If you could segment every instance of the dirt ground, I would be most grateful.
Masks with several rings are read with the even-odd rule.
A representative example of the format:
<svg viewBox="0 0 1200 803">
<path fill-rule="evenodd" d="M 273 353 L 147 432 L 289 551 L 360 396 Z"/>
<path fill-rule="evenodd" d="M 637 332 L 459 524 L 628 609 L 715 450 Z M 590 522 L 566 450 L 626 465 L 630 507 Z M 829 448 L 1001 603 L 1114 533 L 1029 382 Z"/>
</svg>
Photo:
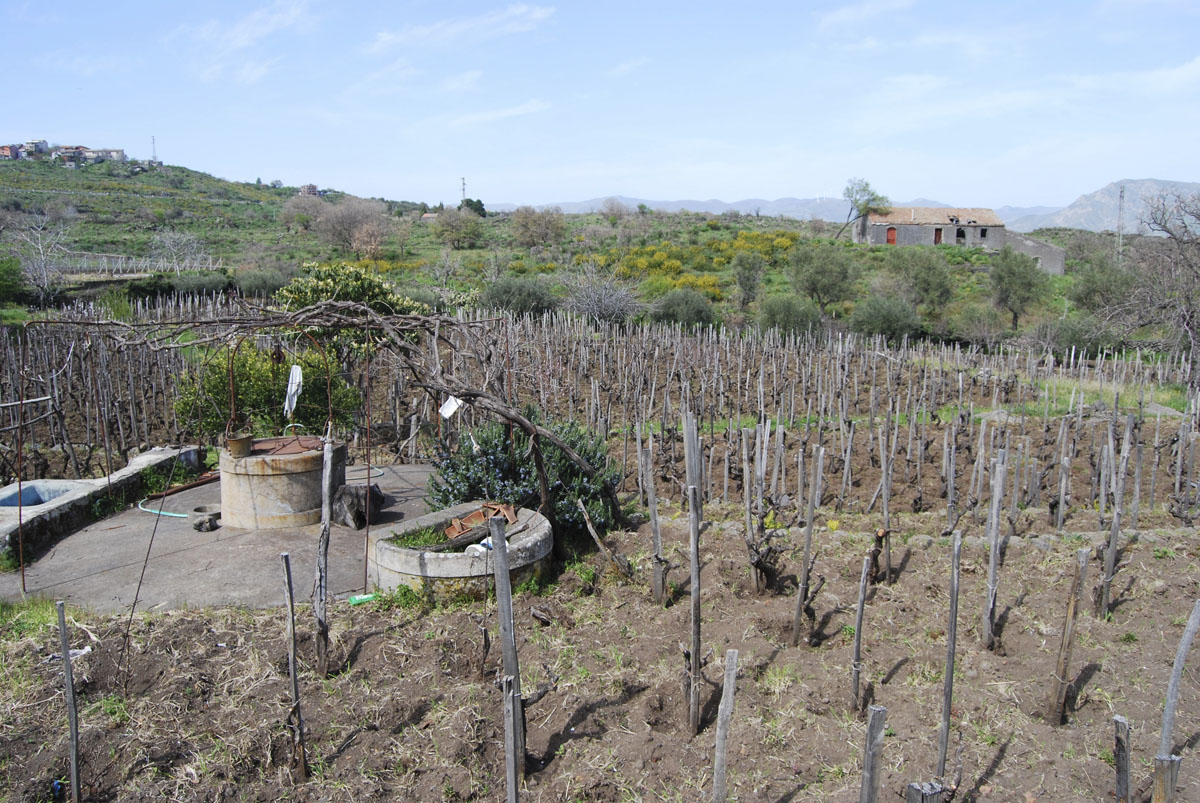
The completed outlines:
<svg viewBox="0 0 1200 803">
<path fill-rule="evenodd" d="M 311 776 L 302 781 L 289 768 L 287 647 L 283 612 L 227 608 L 139 615 L 132 623 L 127 674 L 119 667 L 126 618 L 70 610 L 72 647 L 91 650 L 74 664 L 81 703 L 82 779 L 87 800 L 504 800 L 504 757 L 495 602 L 429 609 L 401 607 L 393 601 L 356 607 L 341 603 L 332 608 L 337 672 L 323 680 L 314 673 L 313 621 L 307 607 L 298 613 L 302 700 Z M 553 585 L 519 592 L 514 603 L 525 694 L 553 676 L 557 685 L 528 710 L 528 771 L 521 798 L 536 801 L 695 801 L 711 795 L 715 721 L 726 649 L 740 652 L 728 761 L 730 799 L 750 801 L 857 801 L 866 721 L 850 700 L 852 640 L 858 578 L 875 521 L 853 515 L 818 517 L 816 574 L 825 576 L 808 645 L 789 647 L 802 533 L 793 529 L 779 584 L 763 595 L 752 592 L 739 509 L 709 504 L 701 541 L 702 639 L 707 657 L 701 734 L 688 733 L 682 646 L 689 634 L 686 516 L 670 503 L 663 509 L 672 599 L 663 609 L 649 599 L 649 527 L 608 538 L 638 569 L 634 582 L 620 581 L 594 554 L 558 567 Z M 1066 724 L 1055 727 L 1044 720 L 1076 549 L 1105 540 L 1100 533 L 1059 537 L 1047 532 L 1045 511 L 1027 511 L 1026 535 L 1007 541 L 997 601 L 1001 646 L 991 653 L 978 638 L 988 565 L 979 527 L 966 520 L 948 781 L 957 782 L 956 800 L 1096 801 L 1113 795 L 1113 715 L 1124 715 L 1132 727 L 1134 783 L 1147 792 L 1167 682 L 1184 623 L 1200 590 L 1200 548 L 1193 530 L 1144 529 L 1122 554 L 1111 621 L 1097 620 L 1088 603 L 1079 617 Z M 932 780 L 936 757 L 948 611 L 949 541 L 939 536 L 945 515 L 906 513 L 895 529 L 896 582 L 871 589 L 863 626 L 863 683 L 871 702 L 887 707 L 882 800 L 897 800 L 908 782 Z M 0 617 L 0 798 L 15 801 L 53 800 L 53 781 L 67 777 L 67 727 L 53 608 L 42 604 Z M 1185 673 L 1173 745 L 1183 756 L 1180 800 L 1200 800 L 1200 774 L 1191 751 L 1200 738 L 1200 687 L 1191 671 Z M 1101 576 L 1101 561 L 1094 555 L 1089 567 L 1088 590 Z"/>
</svg>

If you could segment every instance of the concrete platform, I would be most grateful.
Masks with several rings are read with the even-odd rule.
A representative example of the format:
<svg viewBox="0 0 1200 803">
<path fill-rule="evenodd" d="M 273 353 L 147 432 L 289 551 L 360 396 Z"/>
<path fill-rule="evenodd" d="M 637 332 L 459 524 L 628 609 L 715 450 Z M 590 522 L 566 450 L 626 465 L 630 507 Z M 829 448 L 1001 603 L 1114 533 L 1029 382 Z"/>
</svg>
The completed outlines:
<svg viewBox="0 0 1200 803">
<path fill-rule="evenodd" d="M 308 601 L 312 592 L 319 524 L 281 530 L 243 530 L 223 526 L 212 532 L 196 532 L 185 518 L 163 517 L 133 509 L 88 526 L 62 540 L 40 559 L 25 568 L 26 593 L 103 611 L 127 610 L 132 602 L 144 562 L 146 566 L 137 610 L 193 608 L 224 605 L 271 607 L 283 603 L 283 576 L 279 554 L 289 551 L 297 601 Z M 376 467 L 373 480 L 389 499 L 379 522 L 372 522 L 371 531 L 429 512 L 425 499 L 431 467 L 409 465 Z M 330 589 L 338 598 L 362 591 L 363 586 L 365 533 L 334 525 L 330 545 Z M 220 503 L 220 483 L 213 483 L 168 497 L 162 507 L 167 512 L 186 514 L 196 506 Z M 20 574 L 16 572 L 0 574 L 0 598 L 21 598 Z M 347 483 L 363 483 L 365 466 L 347 466 Z M 157 501 L 145 506 L 157 510 Z"/>
</svg>

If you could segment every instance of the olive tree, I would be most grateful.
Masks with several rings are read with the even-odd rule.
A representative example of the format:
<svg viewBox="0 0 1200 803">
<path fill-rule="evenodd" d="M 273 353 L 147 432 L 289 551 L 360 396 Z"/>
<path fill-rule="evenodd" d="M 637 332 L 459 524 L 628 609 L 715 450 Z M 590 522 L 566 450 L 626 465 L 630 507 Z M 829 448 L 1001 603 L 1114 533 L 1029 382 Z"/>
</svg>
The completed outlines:
<svg viewBox="0 0 1200 803">
<path fill-rule="evenodd" d="M 856 264 L 846 248 L 838 245 L 797 244 L 790 254 L 790 270 L 792 282 L 796 292 L 810 297 L 825 315 L 829 304 L 846 300 L 851 297 L 858 272 Z"/>
<path fill-rule="evenodd" d="M 1034 258 L 1016 251 L 1006 245 L 992 260 L 989 277 L 993 301 L 996 306 L 1011 313 L 1011 330 L 1017 331 L 1020 316 L 1031 306 L 1044 296 L 1048 288 L 1048 279 Z"/>
<path fill-rule="evenodd" d="M 850 178 L 843 192 L 843 198 L 850 203 L 850 208 L 847 214 L 847 219 L 838 232 L 835 238 L 840 238 L 847 228 L 856 222 L 865 220 L 871 214 L 887 214 L 890 210 L 890 202 L 887 197 L 878 193 L 872 188 L 867 180 L 859 178 Z"/>
<path fill-rule="evenodd" d="M 513 212 L 510 219 L 513 237 L 517 244 L 526 247 L 555 244 L 562 241 L 566 235 L 567 229 L 564 216 L 559 207 L 549 207 L 539 211 L 530 206 L 521 206 Z"/>
</svg>

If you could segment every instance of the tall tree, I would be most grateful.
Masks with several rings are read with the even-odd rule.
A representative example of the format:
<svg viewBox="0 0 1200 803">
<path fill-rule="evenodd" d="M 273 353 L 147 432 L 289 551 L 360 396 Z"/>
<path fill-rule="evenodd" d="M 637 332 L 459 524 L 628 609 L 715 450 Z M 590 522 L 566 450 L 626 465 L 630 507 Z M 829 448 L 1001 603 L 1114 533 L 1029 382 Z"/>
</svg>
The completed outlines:
<svg viewBox="0 0 1200 803">
<path fill-rule="evenodd" d="M 44 214 L 27 215 L 11 232 L 27 281 L 38 293 L 39 301 L 44 303 L 52 294 L 60 275 L 59 260 L 66 250 L 65 244 L 69 233 L 68 227 Z"/>
<path fill-rule="evenodd" d="M 850 202 L 850 208 L 848 212 L 846 221 L 838 232 L 835 238 L 840 238 L 847 228 L 855 222 L 862 221 L 864 225 L 867 217 L 871 214 L 887 214 L 890 210 L 890 202 L 888 198 L 874 190 L 867 180 L 859 178 L 850 178 L 843 192 L 843 198 Z"/>
<path fill-rule="evenodd" d="M 994 305 L 1011 313 L 1012 330 L 1017 331 L 1020 316 L 1033 304 L 1042 298 L 1048 288 L 1048 277 L 1041 269 L 1033 257 L 1017 252 L 1007 245 L 992 259 L 989 277 Z"/>
<path fill-rule="evenodd" d="M 858 273 L 857 266 L 845 247 L 837 245 L 798 244 L 791 251 L 791 278 L 796 292 L 808 296 L 817 303 L 823 315 L 829 304 L 846 300 L 851 296 Z"/>
<path fill-rule="evenodd" d="M 734 257 L 731 264 L 739 290 L 739 301 L 741 309 L 746 309 L 749 304 L 754 302 L 758 292 L 766 266 L 766 262 L 763 256 L 757 252 L 740 251 Z"/>
</svg>

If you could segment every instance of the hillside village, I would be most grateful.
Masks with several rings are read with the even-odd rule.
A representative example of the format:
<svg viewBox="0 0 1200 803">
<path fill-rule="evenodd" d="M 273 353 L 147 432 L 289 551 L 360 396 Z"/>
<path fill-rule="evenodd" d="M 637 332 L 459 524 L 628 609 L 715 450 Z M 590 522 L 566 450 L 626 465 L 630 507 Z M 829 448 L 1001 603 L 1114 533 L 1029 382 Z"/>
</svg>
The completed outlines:
<svg viewBox="0 0 1200 803">
<path fill-rule="evenodd" d="M 21 144 L 0 145 L 0 160 L 40 160 L 44 159 L 58 162 L 67 168 L 75 168 L 81 165 L 94 164 L 110 161 L 124 163 L 128 160 L 123 148 L 92 148 L 80 145 L 51 145 L 44 139 L 27 141 Z"/>
</svg>

